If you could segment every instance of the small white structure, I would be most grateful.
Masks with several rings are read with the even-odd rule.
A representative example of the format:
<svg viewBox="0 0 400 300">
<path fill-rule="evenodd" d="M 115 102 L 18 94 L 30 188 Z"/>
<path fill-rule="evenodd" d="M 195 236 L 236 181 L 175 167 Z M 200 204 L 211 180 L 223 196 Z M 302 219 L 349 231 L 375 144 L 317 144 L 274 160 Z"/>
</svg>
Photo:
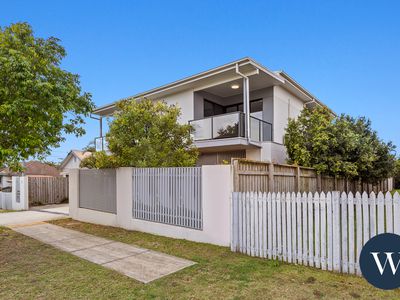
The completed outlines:
<svg viewBox="0 0 400 300">
<path fill-rule="evenodd" d="M 13 176 L 11 182 L 12 180 L 12 192 L 0 192 L 0 209 L 19 210 L 26 210 L 29 208 L 28 189 L 28 177 L 24 176 L 19 177 L 17 176 Z"/>
<path fill-rule="evenodd" d="M 75 150 L 71 150 L 62 162 L 61 161 L 60 167 L 61 175 L 66 176 L 67 176 L 70 170 L 73 169 L 78 169 L 80 168 L 80 164 L 82 160 L 92 155 L 92 152 L 87 151 Z"/>
</svg>

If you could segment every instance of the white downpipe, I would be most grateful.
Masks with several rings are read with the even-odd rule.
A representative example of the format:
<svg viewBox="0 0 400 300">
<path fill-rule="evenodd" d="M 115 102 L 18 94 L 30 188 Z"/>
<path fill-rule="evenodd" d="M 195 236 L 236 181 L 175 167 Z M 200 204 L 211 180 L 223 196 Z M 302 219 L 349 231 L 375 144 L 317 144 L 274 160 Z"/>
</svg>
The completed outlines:
<svg viewBox="0 0 400 300">
<path fill-rule="evenodd" d="M 249 90 L 249 78 L 245 75 L 239 71 L 239 66 L 240 65 L 236 64 L 236 70 L 235 68 L 236 73 L 242 77 L 243 79 L 243 100 L 244 104 L 245 122 L 245 136 L 247 139 L 249 143 L 250 141 L 250 102 L 249 97 L 250 99 Z"/>
</svg>

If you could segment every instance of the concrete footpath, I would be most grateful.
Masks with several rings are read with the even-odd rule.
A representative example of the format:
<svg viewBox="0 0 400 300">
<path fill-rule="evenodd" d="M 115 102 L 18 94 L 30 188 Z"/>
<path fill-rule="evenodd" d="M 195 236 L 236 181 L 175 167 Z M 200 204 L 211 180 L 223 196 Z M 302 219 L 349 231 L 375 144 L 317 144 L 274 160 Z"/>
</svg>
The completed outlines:
<svg viewBox="0 0 400 300">
<path fill-rule="evenodd" d="M 89 261 L 95 263 L 123 274 L 144 283 L 147 283 L 195 264 L 194 262 L 131 245 L 102 238 L 47 223 L 39 222 L 40 223 L 8 225 L 12 229 L 20 233 L 28 236 Z M 38 213 L 49 214 L 46 212 L 35 212 Z"/>
</svg>

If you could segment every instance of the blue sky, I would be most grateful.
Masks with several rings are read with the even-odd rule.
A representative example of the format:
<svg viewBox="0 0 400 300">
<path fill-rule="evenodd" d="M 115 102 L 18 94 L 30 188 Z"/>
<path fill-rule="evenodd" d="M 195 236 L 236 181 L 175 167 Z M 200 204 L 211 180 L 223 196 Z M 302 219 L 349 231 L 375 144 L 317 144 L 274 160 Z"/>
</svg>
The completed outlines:
<svg viewBox="0 0 400 300">
<path fill-rule="evenodd" d="M 336 112 L 369 117 L 372 121 L 373 127 L 384 140 L 391 140 L 400 147 L 400 132 L 398 124 L 400 101 L 398 89 L 400 85 L 400 17 L 400 1 L 192 1 L 22 1 L 15 0 L 2 2 L 0 13 L 0 27 L 19 21 L 26 21 L 32 25 L 36 35 L 44 37 L 53 36 L 60 38 L 68 54 L 62 65 L 65 69 L 81 75 L 81 83 L 84 90 L 90 92 L 96 105 L 102 105 L 119 99 L 246 56 L 250 56 L 272 70 L 284 70 Z M 49 159 L 55 161 L 62 159 L 70 150 L 84 147 L 94 137 L 98 135 L 98 123 L 88 119 L 86 136 L 79 138 L 68 136 L 66 142 L 53 152 Z"/>
</svg>

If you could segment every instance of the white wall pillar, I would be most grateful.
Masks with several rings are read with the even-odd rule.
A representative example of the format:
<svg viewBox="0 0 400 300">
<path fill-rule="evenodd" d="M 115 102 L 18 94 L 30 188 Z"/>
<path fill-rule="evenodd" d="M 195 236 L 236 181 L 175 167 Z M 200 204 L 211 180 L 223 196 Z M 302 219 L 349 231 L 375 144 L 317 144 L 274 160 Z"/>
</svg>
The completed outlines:
<svg viewBox="0 0 400 300">
<path fill-rule="evenodd" d="M 118 226 L 126 229 L 131 228 L 132 218 L 133 213 L 132 186 L 133 179 L 132 181 L 133 168 L 127 167 L 123 167 L 116 170 L 116 202 L 117 212 L 117 220 Z"/>
<path fill-rule="evenodd" d="M 69 187 L 69 213 L 70 217 L 75 219 L 78 217 L 79 199 L 79 169 L 70 169 L 68 173 Z"/>
<path fill-rule="evenodd" d="M 202 167 L 202 189 L 203 211 L 203 227 L 204 239 L 209 243 L 226 246 L 230 246 L 231 222 L 231 196 L 233 189 L 232 184 L 231 165 L 211 165 Z"/>
</svg>

